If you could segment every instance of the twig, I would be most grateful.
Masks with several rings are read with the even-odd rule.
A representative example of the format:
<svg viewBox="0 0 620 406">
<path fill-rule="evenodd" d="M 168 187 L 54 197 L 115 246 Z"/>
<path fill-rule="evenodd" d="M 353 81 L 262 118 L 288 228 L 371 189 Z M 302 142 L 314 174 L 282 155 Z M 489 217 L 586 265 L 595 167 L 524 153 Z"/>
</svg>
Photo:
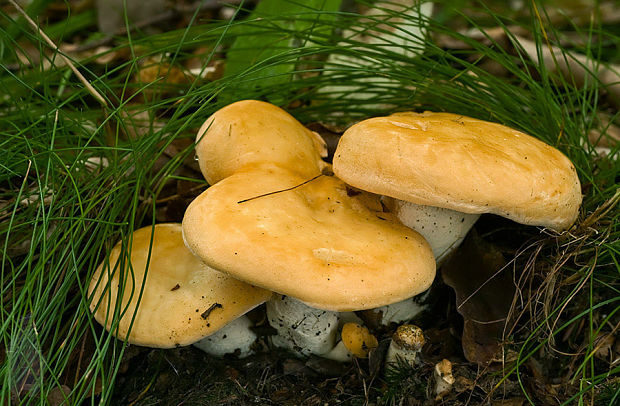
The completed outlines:
<svg viewBox="0 0 620 406">
<path fill-rule="evenodd" d="M 53 42 L 14 0 L 8 0 L 14 7 L 40 35 L 50 47 L 52 47 L 65 62 L 87 89 L 104 107 L 109 107 L 106 101 L 103 97 L 87 80 L 74 65 L 69 58 L 64 55 L 59 49 L 57 45 Z"/>
<path fill-rule="evenodd" d="M 283 192 L 289 191 L 302 186 L 318 178 L 324 174 L 319 174 L 312 178 L 292 187 L 267 193 L 249 198 L 242 200 L 238 201 L 237 203 L 239 204 L 256 199 L 267 196 Z"/>
</svg>

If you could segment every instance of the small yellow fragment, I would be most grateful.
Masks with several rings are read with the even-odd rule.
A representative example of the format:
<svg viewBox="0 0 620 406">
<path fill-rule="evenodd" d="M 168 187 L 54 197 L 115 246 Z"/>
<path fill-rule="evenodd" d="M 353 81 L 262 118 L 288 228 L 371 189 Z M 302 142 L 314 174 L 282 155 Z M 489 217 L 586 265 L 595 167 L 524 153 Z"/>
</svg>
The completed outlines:
<svg viewBox="0 0 620 406">
<path fill-rule="evenodd" d="M 375 348 L 379 345 L 376 337 L 370 333 L 368 329 L 356 323 L 347 323 L 343 326 L 341 335 L 342 341 L 350 353 L 359 358 L 366 358 L 370 350 Z"/>
</svg>

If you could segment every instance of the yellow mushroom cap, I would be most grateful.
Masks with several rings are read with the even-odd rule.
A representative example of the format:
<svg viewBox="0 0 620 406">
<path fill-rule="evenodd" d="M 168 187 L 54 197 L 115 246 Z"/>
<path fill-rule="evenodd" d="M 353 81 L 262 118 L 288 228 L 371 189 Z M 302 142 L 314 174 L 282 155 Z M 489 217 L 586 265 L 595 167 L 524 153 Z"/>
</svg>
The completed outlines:
<svg viewBox="0 0 620 406">
<path fill-rule="evenodd" d="M 343 325 L 341 336 L 342 341 L 348 351 L 356 357 L 361 358 L 366 358 L 370 350 L 376 348 L 378 345 L 378 341 L 376 337 L 370 333 L 367 328 L 356 323 L 347 323 Z"/>
<path fill-rule="evenodd" d="M 580 183 L 573 165 L 560 151 L 528 135 L 502 125 L 448 113 L 418 113 L 408 112 L 365 120 L 350 127 L 340 139 L 333 161 L 333 170 L 338 177 L 357 188 L 422 205 L 441 207 L 465 213 L 492 213 L 507 217 L 520 223 L 543 226 L 558 230 L 566 229 L 576 220 L 582 199 Z"/>
<path fill-rule="evenodd" d="M 336 177 L 321 175 L 313 180 L 275 165 L 264 165 L 258 168 L 240 170 L 209 188 L 190 204 L 183 219 L 183 231 L 187 246 L 207 264 L 245 282 L 296 298 L 315 308 L 339 311 L 368 309 L 400 301 L 426 290 L 432 283 L 435 273 L 435 263 L 430 246 L 418 233 L 402 225 L 389 214 L 373 212 L 356 198 L 348 196 L 346 185 Z"/>
<path fill-rule="evenodd" d="M 311 177 L 321 172 L 325 164 L 320 157 L 327 155 L 326 145 L 320 136 L 306 128 L 287 112 L 272 104 L 254 100 L 244 100 L 226 106 L 210 116 L 199 130 L 196 141 L 196 153 L 202 173 L 209 184 L 213 184 L 247 166 L 269 162 L 285 167 L 302 175 Z"/>
<path fill-rule="evenodd" d="M 135 231 L 131 237 L 131 257 L 120 259 L 122 249 L 120 241 L 112 250 L 108 259 L 101 264 L 94 273 L 89 285 L 90 309 L 94 314 L 94 318 L 121 340 L 127 339 L 132 344 L 164 348 L 191 344 L 213 333 L 228 323 L 267 300 L 271 296 L 271 292 L 240 282 L 205 265 L 185 247 L 180 224 L 159 224 L 154 227 L 154 233 L 151 244 L 152 227 L 146 227 Z M 123 285 L 122 295 L 119 299 L 119 288 Z M 142 296 L 136 313 L 136 309 L 141 291 Z M 145 283 L 145 273 L 148 262 L 148 270 Z M 119 323 L 113 328 L 118 318 L 121 314 Z M 135 312 L 135 318 L 128 334 Z"/>
</svg>

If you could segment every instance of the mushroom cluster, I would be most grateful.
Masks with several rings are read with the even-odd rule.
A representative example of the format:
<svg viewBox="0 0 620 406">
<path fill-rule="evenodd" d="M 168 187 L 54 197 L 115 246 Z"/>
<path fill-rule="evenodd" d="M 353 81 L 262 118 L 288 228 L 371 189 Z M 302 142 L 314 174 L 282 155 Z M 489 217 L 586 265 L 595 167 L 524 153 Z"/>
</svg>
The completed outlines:
<svg viewBox="0 0 620 406">
<path fill-rule="evenodd" d="M 239 356 L 248 355 L 255 336 L 243 314 L 267 300 L 267 320 L 277 332 L 271 343 L 305 355 L 314 354 L 342 361 L 366 355 L 378 342 L 352 311 L 369 310 L 383 314 L 383 323 L 409 321 L 422 307 L 412 298 L 427 289 L 434 279 L 436 267 L 461 241 L 481 213 L 496 213 L 523 223 L 564 230 L 575 221 L 581 201 L 579 180 L 570 161 L 557 150 L 525 134 L 500 125 L 446 113 L 403 113 L 367 120 L 351 126 L 341 137 L 331 166 L 322 159 L 327 153 L 324 141 L 283 110 L 266 102 L 247 100 L 227 105 L 208 118 L 197 134 L 196 151 L 201 171 L 211 186 L 187 207 L 182 225 L 161 225 L 136 231 L 132 240 L 131 258 L 122 258 L 120 244 L 96 271 L 90 285 L 91 307 L 96 319 L 118 337 L 137 344 L 164 347 L 194 343 L 217 356 L 236 351 Z M 424 341 L 422 332 L 414 326 L 405 327 L 389 351 L 392 358 L 414 347 L 413 359 Z M 139 311 L 154 303 L 156 311 Z M 401 336 L 415 340 L 411 346 Z"/>
<path fill-rule="evenodd" d="M 435 276 L 435 263 L 431 249 L 421 235 L 404 226 L 391 213 L 384 213 L 378 197 L 367 193 L 352 193 L 345 183 L 330 174 L 330 166 L 321 159 L 326 153 L 324 141 L 283 110 L 264 102 L 248 100 L 226 106 L 208 118 L 199 132 L 196 149 L 201 171 L 212 186 L 194 200 L 187 209 L 183 221 L 184 238 L 189 249 L 211 267 L 222 270 L 233 277 L 280 294 L 267 303 L 267 319 L 278 332 L 271 342 L 304 355 L 315 354 L 337 359 L 350 359 L 348 352 L 334 350 L 343 347 L 340 331 L 348 317 L 343 312 L 376 308 L 406 299 L 427 289 Z"/>
</svg>

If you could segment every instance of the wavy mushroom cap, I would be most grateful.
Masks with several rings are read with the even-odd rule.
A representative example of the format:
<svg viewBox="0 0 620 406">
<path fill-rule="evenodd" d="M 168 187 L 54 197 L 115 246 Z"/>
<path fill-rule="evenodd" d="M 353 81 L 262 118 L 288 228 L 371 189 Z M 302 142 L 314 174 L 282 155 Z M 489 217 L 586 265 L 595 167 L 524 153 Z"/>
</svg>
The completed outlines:
<svg viewBox="0 0 620 406">
<path fill-rule="evenodd" d="M 196 143 L 196 153 L 202 173 L 209 184 L 214 184 L 224 178 L 249 165 L 265 163 L 273 163 L 297 172 L 303 176 L 312 176 L 320 173 L 326 164 L 320 157 L 327 156 L 326 144 L 318 134 L 307 129 L 292 116 L 282 109 L 269 103 L 253 100 L 244 100 L 223 107 L 208 118 L 198 132 Z"/>
<path fill-rule="evenodd" d="M 121 340 L 127 339 L 132 344 L 164 348 L 191 344 L 211 334 L 248 311 L 264 302 L 271 296 L 271 292 L 238 281 L 205 265 L 185 247 L 180 224 L 157 224 L 150 245 L 153 227 L 146 227 L 135 231 L 131 239 L 131 253 L 129 258 L 121 257 L 122 245 L 120 241 L 112 250 L 108 259 L 97 268 L 89 284 L 90 308 L 96 320 Z"/>
<path fill-rule="evenodd" d="M 312 180 L 275 165 L 265 165 L 260 167 L 239 171 L 210 187 L 190 204 L 183 220 L 183 230 L 187 246 L 206 263 L 248 283 L 296 298 L 315 308 L 341 311 L 373 308 L 402 300 L 426 290 L 431 284 L 435 274 L 435 263 L 430 246 L 418 233 L 402 225 L 388 213 L 373 212 L 356 197 L 349 197 L 345 183 L 334 177 L 322 175 Z"/>
<path fill-rule="evenodd" d="M 491 213 L 500 215 L 521 223 L 548 227 L 557 230 L 567 229 L 576 219 L 582 199 L 580 183 L 573 165 L 560 151 L 528 135 L 505 126 L 450 113 L 418 113 L 408 112 L 365 120 L 350 127 L 340 139 L 333 161 L 334 174 L 349 184 L 364 190 L 423 205 L 440 207 L 466 213 Z"/>
</svg>

